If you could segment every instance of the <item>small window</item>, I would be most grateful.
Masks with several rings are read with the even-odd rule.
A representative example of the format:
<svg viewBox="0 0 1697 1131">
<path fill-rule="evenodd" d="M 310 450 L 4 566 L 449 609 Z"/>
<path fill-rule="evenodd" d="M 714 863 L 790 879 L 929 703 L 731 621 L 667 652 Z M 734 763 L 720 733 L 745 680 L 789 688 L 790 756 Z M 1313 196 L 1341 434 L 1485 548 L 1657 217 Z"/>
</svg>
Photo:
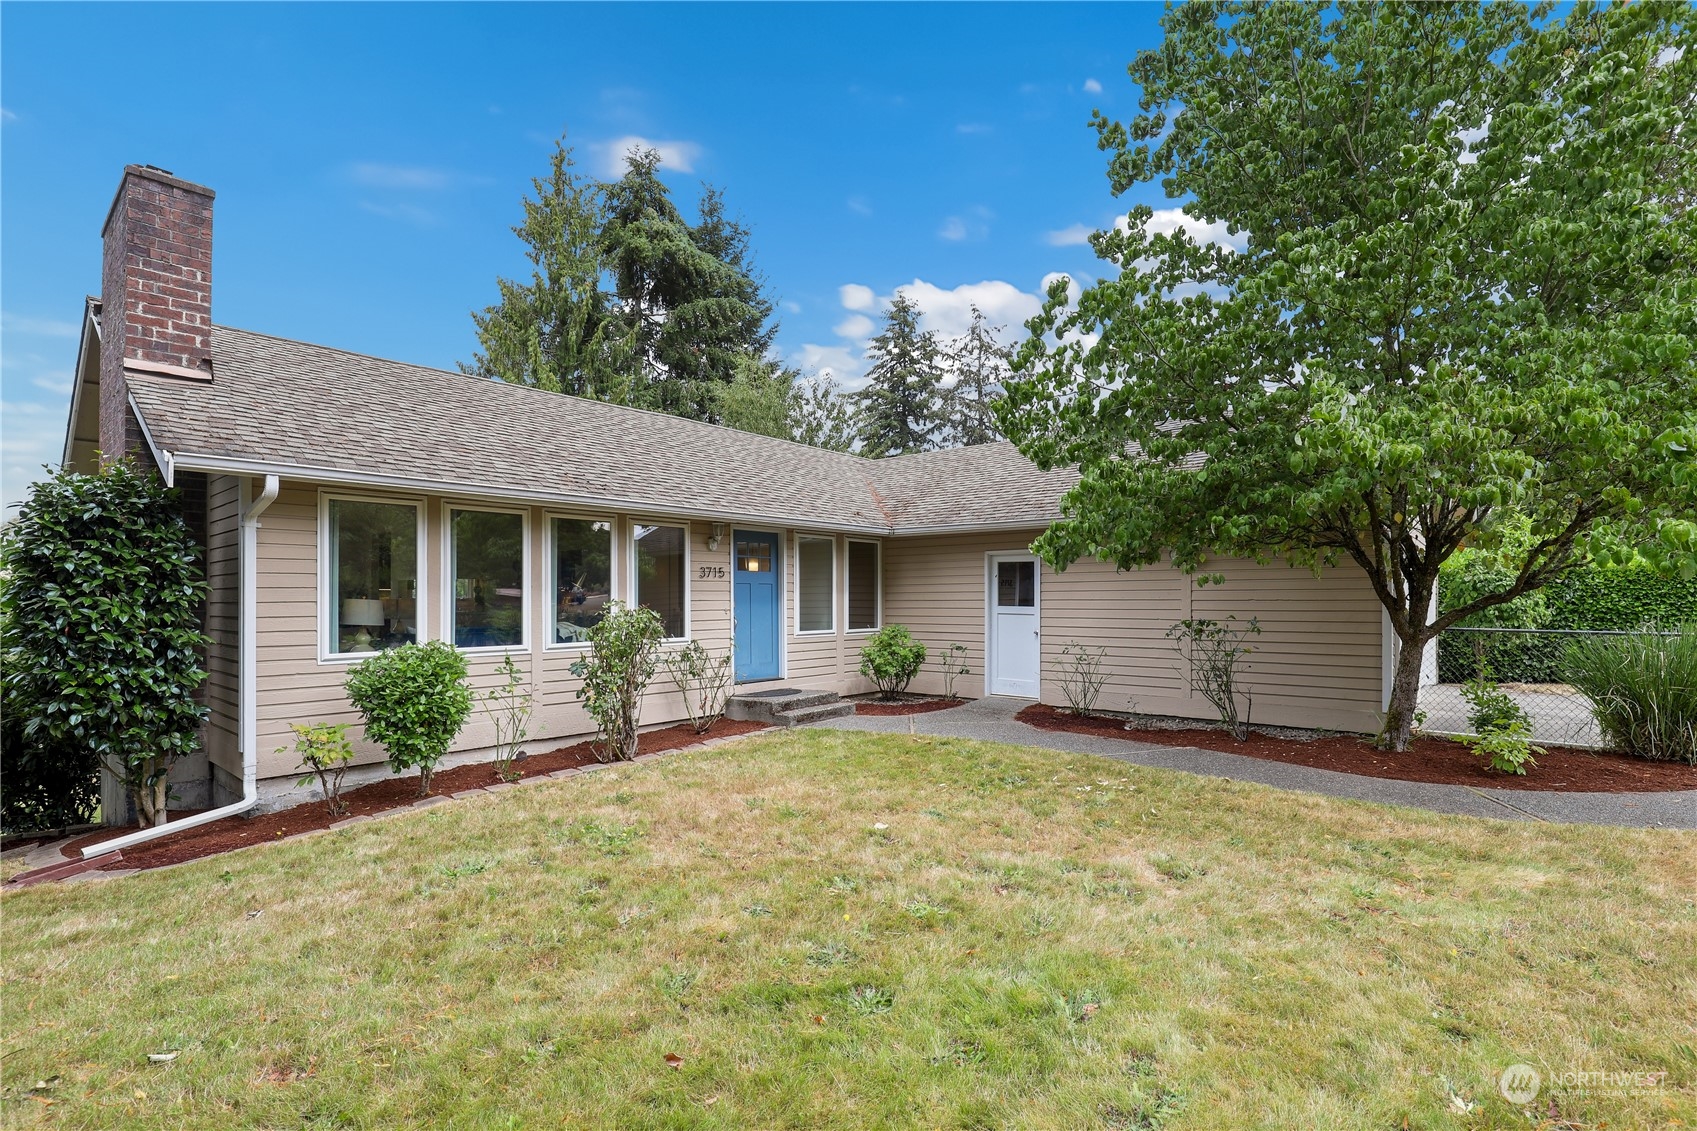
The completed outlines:
<svg viewBox="0 0 1697 1131">
<path fill-rule="evenodd" d="M 1002 561 L 997 563 L 997 605 L 1002 608 L 1035 607 L 1035 563 L 1031 561 Z"/>
<path fill-rule="evenodd" d="M 735 552 L 736 567 L 738 571 L 756 573 L 760 572 L 769 573 L 773 572 L 772 545 L 768 540 L 737 540 Z"/>
<path fill-rule="evenodd" d="M 847 627 L 850 631 L 874 629 L 878 628 L 879 612 L 879 544 L 851 540 L 848 544 L 848 616 Z"/>
<path fill-rule="evenodd" d="M 685 614 L 686 584 L 686 548 L 687 532 L 685 527 L 636 525 L 634 529 L 637 604 L 652 609 L 661 616 L 667 638 L 680 639 L 686 635 Z"/>
<path fill-rule="evenodd" d="M 419 511 L 416 505 L 334 499 L 328 501 L 329 596 L 329 654 L 355 654 L 379 651 L 417 640 L 418 548 Z"/>
<path fill-rule="evenodd" d="M 513 513 L 451 510 L 452 544 L 452 626 L 455 646 L 465 648 L 522 646 L 525 640 L 524 591 L 524 516 Z"/>
<path fill-rule="evenodd" d="M 609 522 L 555 517 L 551 522 L 554 576 L 554 608 L 552 643 L 579 643 L 587 640 L 587 631 L 601 621 L 611 596 L 612 560 L 612 528 Z"/>
<path fill-rule="evenodd" d="M 798 630 L 802 632 L 834 632 L 835 587 L 834 582 L 834 540 L 800 536 L 797 543 L 798 583 Z"/>
</svg>

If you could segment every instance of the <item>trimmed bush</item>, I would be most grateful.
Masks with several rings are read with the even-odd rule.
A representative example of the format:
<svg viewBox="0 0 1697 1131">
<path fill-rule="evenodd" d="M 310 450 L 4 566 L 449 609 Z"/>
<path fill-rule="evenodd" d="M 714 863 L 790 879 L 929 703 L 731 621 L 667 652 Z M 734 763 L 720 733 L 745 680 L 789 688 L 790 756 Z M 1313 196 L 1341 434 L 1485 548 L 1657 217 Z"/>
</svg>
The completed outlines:
<svg viewBox="0 0 1697 1131">
<path fill-rule="evenodd" d="M 179 496 L 150 473 L 119 462 L 92 474 L 60 472 L 34 485 L 16 520 L 0 539 L 0 600 L 4 605 L 5 712 L 22 723 L 5 738 L 8 809 L 15 789 L 21 807 L 56 825 L 54 814 L 86 813 L 93 759 L 123 782 L 144 828 L 164 821 L 168 801 L 167 778 L 173 762 L 197 750 L 205 710 L 193 697 L 204 678 L 200 613 L 205 596 L 199 547 L 180 514 Z"/>
<path fill-rule="evenodd" d="M 375 655 L 351 667 L 346 682 L 347 694 L 364 719 L 366 736 L 386 748 L 390 768 L 398 774 L 415 767 L 420 770 L 420 796 L 428 796 L 434 768 L 446 753 L 473 709 L 473 695 L 466 683 L 467 667 L 463 655 L 441 640 L 421 644 L 407 644 Z"/>
<path fill-rule="evenodd" d="M 1687 624 L 1669 637 L 1645 630 L 1621 636 L 1583 638 L 1569 649 L 1566 665 L 1567 680 L 1591 700 L 1593 713 L 1605 737 L 1615 746 L 1638 757 L 1697 765 L 1697 625 Z"/>
<path fill-rule="evenodd" d="M 905 626 L 891 623 L 873 634 L 862 649 L 859 672 L 877 686 L 883 699 L 894 699 L 907 688 L 926 660 L 927 652 L 925 645 L 913 637 Z"/>
<path fill-rule="evenodd" d="M 666 633 L 660 616 L 650 608 L 628 606 L 619 601 L 610 601 L 601 620 L 587 632 L 592 649 L 586 657 L 572 664 L 569 670 L 583 681 L 576 694 L 597 724 L 598 738 L 592 747 L 599 762 L 633 760 L 638 750 L 641 699 L 657 668 L 659 647 Z"/>
</svg>

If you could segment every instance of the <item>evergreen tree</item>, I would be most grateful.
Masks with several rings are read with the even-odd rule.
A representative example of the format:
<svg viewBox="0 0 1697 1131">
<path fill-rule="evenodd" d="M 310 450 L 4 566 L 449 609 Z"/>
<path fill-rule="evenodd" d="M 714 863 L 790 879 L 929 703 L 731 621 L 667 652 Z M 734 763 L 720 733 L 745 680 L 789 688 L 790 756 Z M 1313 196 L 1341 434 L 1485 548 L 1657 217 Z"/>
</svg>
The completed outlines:
<svg viewBox="0 0 1697 1131">
<path fill-rule="evenodd" d="M 626 403 L 632 401 L 631 344 L 610 317 L 612 303 L 600 284 L 606 265 L 601 247 L 605 217 L 604 185 L 576 174 L 571 149 L 562 141 L 555 146 L 549 178 L 532 180 L 536 197 L 524 199 L 524 222 L 511 229 L 530 247 L 526 254 L 535 269 L 528 283 L 498 278 L 500 302 L 472 315 L 482 349 L 459 367 L 465 372 L 554 391 Z"/>
<path fill-rule="evenodd" d="M 733 381 L 744 358 L 763 356 L 775 330 L 766 326 L 772 307 L 750 267 L 746 229 L 725 217 L 721 193 L 708 187 L 701 201 L 701 221 L 693 227 L 684 220 L 658 176 L 659 155 L 651 150 L 631 153 L 626 174 L 607 188 L 607 215 L 602 244 L 616 285 L 618 319 L 636 345 L 649 408 L 703 420 L 716 420 L 715 386 Z"/>
<path fill-rule="evenodd" d="M 919 330 L 919 309 L 904 295 L 898 294 L 885 314 L 885 327 L 869 346 L 868 357 L 873 361 L 867 386 L 859 392 L 859 435 L 862 453 L 875 458 L 936 449 L 943 426 L 939 415 L 942 372 L 939 347 L 932 332 Z"/>
<path fill-rule="evenodd" d="M 730 382 L 714 384 L 715 411 L 719 424 L 740 430 L 785 439 L 792 439 L 792 401 L 796 395 L 795 385 L 798 374 L 794 369 L 782 368 L 773 362 L 745 355 L 741 360 L 736 376 Z"/>
<path fill-rule="evenodd" d="M 1005 381 L 1011 376 L 1012 349 L 1001 343 L 997 336 L 1001 328 L 989 326 L 983 313 L 974 305 L 971 309 L 971 323 L 966 333 L 952 345 L 948 352 L 948 363 L 955 380 L 943 395 L 943 414 L 948 442 L 955 446 L 969 446 L 993 442 L 1002 438 L 994 417 L 994 402 L 1002 396 Z"/>
</svg>

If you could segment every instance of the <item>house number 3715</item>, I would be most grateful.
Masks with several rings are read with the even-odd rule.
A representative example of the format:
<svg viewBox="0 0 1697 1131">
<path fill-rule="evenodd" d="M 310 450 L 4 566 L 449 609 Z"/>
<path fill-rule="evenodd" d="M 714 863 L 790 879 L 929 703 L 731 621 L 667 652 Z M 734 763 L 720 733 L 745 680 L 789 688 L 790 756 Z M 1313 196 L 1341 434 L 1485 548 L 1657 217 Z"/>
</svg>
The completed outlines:
<svg viewBox="0 0 1697 1131">
<path fill-rule="evenodd" d="M 723 579 L 727 576 L 725 566 L 704 565 L 699 568 L 699 579 L 706 580 L 716 580 Z"/>
</svg>

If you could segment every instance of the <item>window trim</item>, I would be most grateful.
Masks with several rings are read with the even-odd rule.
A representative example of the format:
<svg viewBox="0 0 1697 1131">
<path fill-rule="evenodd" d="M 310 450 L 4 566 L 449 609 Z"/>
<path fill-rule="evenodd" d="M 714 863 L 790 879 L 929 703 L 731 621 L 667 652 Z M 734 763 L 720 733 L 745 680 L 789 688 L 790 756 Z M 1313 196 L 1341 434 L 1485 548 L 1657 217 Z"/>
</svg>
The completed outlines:
<svg viewBox="0 0 1697 1131">
<path fill-rule="evenodd" d="M 622 545 L 621 524 L 618 515 L 545 510 L 542 518 L 546 532 L 541 540 L 546 558 L 543 571 L 546 578 L 546 600 L 537 602 L 541 614 L 540 625 L 543 631 L 543 652 L 576 653 L 585 651 L 591 647 L 588 641 L 554 642 L 554 623 L 552 612 L 557 592 L 558 558 L 555 537 L 554 520 L 561 519 L 607 523 L 610 555 L 609 574 L 610 600 L 622 600 L 621 584 L 623 577 L 621 566 Z"/>
<path fill-rule="evenodd" d="M 531 652 L 534 614 L 533 526 L 530 508 L 479 504 L 443 499 L 441 509 L 441 531 L 443 583 L 440 598 L 442 617 L 442 639 L 457 651 L 468 656 L 499 656 Z M 521 642 L 509 645 L 460 646 L 455 643 L 455 550 L 452 520 L 455 511 L 513 514 L 521 516 L 522 545 L 521 580 L 524 591 L 521 609 Z"/>
<path fill-rule="evenodd" d="M 795 564 L 795 614 L 793 635 L 800 638 L 835 637 L 838 633 L 838 590 L 839 572 L 846 578 L 846 568 L 839 570 L 838 560 L 839 552 L 838 539 L 835 535 L 798 533 L 794 535 L 795 547 L 793 556 Z M 828 607 L 831 614 L 831 624 L 829 628 L 808 630 L 801 627 L 803 598 L 801 570 L 802 566 L 801 543 L 805 541 L 824 542 L 831 546 L 831 571 Z M 844 602 L 846 614 L 846 590 Z"/>
<path fill-rule="evenodd" d="M 843 612 L 844 635 L 863 636 L 880 631 L 884 624 L 884 616 L 882 582 L 882 541 L 850 537 L 845 539 L 844 556 Z M 869 628 L 854 628 L 850 626 L 849 614 L 850 589 L 852 582 L 850 548 L 855 542 L 873 546 L 877 557 L 875 576 L 875 612 L 874 625 Z"/>
<path fill-rule="evenodd" d="M 415 602 L 415 614 L 418 621 L 415 637 L 420 643 L 429 640 L 428 595 L 429 591 L 428 516 L 427 500 L 419 496 L 396 496 L 329 490 L 321 488 L 318 493 L 317 538 L 317 658 L 320 665 L 338 665 L 351 664 L 382 653 L 376 650 L 364 652 L 341 652 L 333 650 L 331 635 L 331 611 L 335 590 L 334 580 L 331 576 L 330 505 L 333 501 L 387 504 L 412 507 L 415 513 L 416 545 L 415 555 L 418 592 Z"/>
<path fill-rule="evenodd" d="M 633 608 L 639 607 L 639 583 L 636 527 L 643 525 L 658 527 L 680 527 L 683 531 L 683 636 L 662 638 L 662 645 L 684 644 L 692 639 L 693 619 L 692 548 L 693 530 L 689 521 L 672 518 L 626 516 L 624 542 L 627 549 L 625 578 L 627 598 L 626 604 Z"/>
</svg>

